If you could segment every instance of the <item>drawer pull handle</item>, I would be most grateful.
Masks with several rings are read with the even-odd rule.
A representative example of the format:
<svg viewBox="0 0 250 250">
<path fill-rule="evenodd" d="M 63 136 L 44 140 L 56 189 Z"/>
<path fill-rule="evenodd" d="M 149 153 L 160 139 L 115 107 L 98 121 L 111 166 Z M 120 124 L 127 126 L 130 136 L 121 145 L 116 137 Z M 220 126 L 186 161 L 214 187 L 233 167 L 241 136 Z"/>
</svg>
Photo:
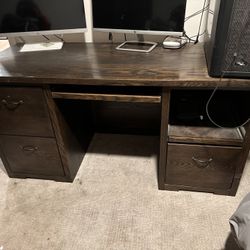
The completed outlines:
<svg viewBox="0 0 250 250">
<path fill-rule="evenodd" d="M 211 158 L 207 160 L 202 160 L 195 157 L 192 157 L 192 159 L 197 165 L 197 167 L 202 168 L 207 168 L 212 161 L 214 160 Z"/>
<path fill-rule="evenodd" d="M 17 109 L 20 105 L 24 104 L 24 101 L 23 100 L 17 101 L 11 101 L 7 99 L 11 98 L 9 96 L 5 99 L 1 99 L 3 100 L 1 101 L 4 106 L 9 110 L 13 111 Z"/>
<path fill-rule="evenodd" d="M 22 149 L 23 151 L 28 152 L 34 152 L 38 150 L 38 147 L 32 146 L 23 146 Z"/>
</svg>

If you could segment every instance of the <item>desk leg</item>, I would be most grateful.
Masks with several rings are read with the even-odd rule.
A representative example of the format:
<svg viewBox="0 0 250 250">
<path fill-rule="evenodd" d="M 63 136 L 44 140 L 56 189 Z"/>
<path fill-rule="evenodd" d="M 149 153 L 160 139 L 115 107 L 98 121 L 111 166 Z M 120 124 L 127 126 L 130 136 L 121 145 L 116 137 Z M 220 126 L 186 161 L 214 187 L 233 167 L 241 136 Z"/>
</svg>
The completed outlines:
<svg viewBox="0 0 250 250">
<path fill-rule="evenodd" d="M 248 122 L 248 123 L 245 127 L 246 133 L 244 137 L 244 141 L 243 145 L 239 159 L 236 170 L 234 178 L 231 189 L 230 190 L 230 195 L 236 195 L 236 194 L 240 181 L 245 165 L 249 155 L 250 145 L 250 122 Z"/>
<path fill-rule="evenodd" d="M 64 109 L 60 109 L 53 99 L 49 88 L 46 93 L 46 98 L 55 135 L 62 162 L 66 176 L 66 181 L 72 182 L 76 175 L 87 149 L 92 137 L 93 133 L 91 129 L 91 124 L 89 116 L 88 116 L 83 113 L 87 110 L 80 105 L 75 105 L 70 101 L 66 103 L 65 107 L 63 106 Z M 82 131 L 81 137 L 83 138 L 83 143 L 81 143 L 75 131 Z M 81 129 L 72 126 L 72 124 L 75 125 L 79 124 Z M 70 114 L 70 117 L 69 117 L 65 114 Z"/>
<path fill-rule="evenodd" d="M 164 88 L 163 89 L 162 93 L 161 112 L 161 123 L 160 142 L 160 154 L 159 161 L 158 180 L 158 185 L 159 189 L 164 190 L 166 171 L 166 165 L 168 138 L 168 130 L 169 116 L 170 96 L 170 89 Z"/>
</svg>

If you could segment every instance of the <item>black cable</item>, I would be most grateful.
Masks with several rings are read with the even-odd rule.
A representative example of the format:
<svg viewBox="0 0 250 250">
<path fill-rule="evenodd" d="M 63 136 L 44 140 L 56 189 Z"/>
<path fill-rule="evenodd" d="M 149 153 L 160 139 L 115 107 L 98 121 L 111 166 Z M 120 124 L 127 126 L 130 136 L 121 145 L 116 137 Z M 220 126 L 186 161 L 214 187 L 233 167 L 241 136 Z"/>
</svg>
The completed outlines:
<svg viewBox="0 0 250 250">
<path fill-rule="evenodd" d="M 183 36 L 187 38 L 189 41 L 190 42 L 195 42 L 195 40 L 190 37 L 186 34 L 186 31 L 184 31 L 183 34 Z"/>
<path fill-rule="evenodd" d="M 203 7 L 203 8 L 186 17 L 184 21 L 185 22 L 194 17 L 201 14 L 200 23 L 199 22 L 199 27 L 197 35 L 191 36 L 191 37 L 187 35 L 186 31 L 184 29 L 183 36 L 187 38 L 189 42 L 194 42 L 194 44 L 198 43 L 199 42 L 199 38 L 205 34 L 206 32 L 206 30 L 204 30 L 201 34 L 200 31 L 203 19 L 204 13 L 206 11 L 207 11 L 211 14 L 213 14 L 215 13 L 211 10 L 209 8 L 210 5 L 208 4 L 206 5 L 207 0 L 204 0 Z M 196 39 L 192 39 L 195 38 L 196 36 Z M 165 38 L 164 39 L 165 41 Z"/>
<path fill-rule="evenodd" d="M 42 35 L 46 40 L 50 41 L 50 40 L 47 36 L 43 35 Z"/>
<path fill-rule="evenodd" d="M 20 42 L 24 44 L 26 43 L 26 42 L 24 38 L 20 36 L 20 37 L 17 38 L 22 41 Z"/>
<path fill-rule="evenodd" d="M 195 44 L 199 42 L 200 31 L 203 19 L 204 11 L 204 9 L 206 5 L 207 0 L 204 0 L 203 9 L 203 10 L 201 14 L 200 22 L 198 32 L 197 37 L 194 43 Z"/>
<path fill-rule="evenodd" d="M 184 21 L 186 22 L 187 21 L 195 16 L 196 16 L 200 14 L 202 14 L 200 13 L 204 10 L 202 9 L 198 10 L 200 11 L 195 12 L 189 16 L 186 17 Z M 205 8 L 207 8 L 206 6 Z"/>
<path fill-rule="evenodd" d="M 206 30 L 204 31 L 200 34 L 199 33 L 199 37 L 203 36 L 206 32 Z M 190 37 L 191 39 L 197 36 L 198 35 L 195 35 Z M 195 40 L 194 39 L 194 41 L 195 41 Z"/>
<path fill-rule="evenodd" d="M 54 36 L 63 42 L 65 42 L 63 38 L 55 34 L 54 35 Z"/>
<path fill-rule="evenodd" d="M 108 36 L 109 42 L 110 40 L 113 44 L 113 36 L 112 32 L 109 32 L 109 36 L 108 34 L 109 38 Z"/>
<path fill-rule="evenodd" d="M 185 22 L 194 17 L 202 13 L 202 11 L 210 10 L 209 9 L 209 4 L 204 8 L 203 8 L 200 10 L 194 13 L 189 16 L 186 17 L 184 21 Z"/>
<path fill-rule="evenodd" d="M 234 64 L 235 64 L 238 54 L 238 51 L 241 43 L 243 32 L 248 24 L 248 17 L 246 17 L 246 21 L 243 17 L 242 20 L 246 22 L 244 23 L 243 24 L 242 29 L 240 33 L 241 34 L 238 38 L 236 50 L 235 49 L 234 57 L 230 64 L 228 64 L 226 68 L 224 70 L 223 69 L 220 77 L 220 81 L 221 83 L 222 79 L 229 68 Z M 217 127 L 222 128 L 226 128 L 216 123 L 211 117 L 209 111 L 209 106 L 216 92 L 219 89 L 218 84 L 213 91 L 206 104 L 206 113 L 211 123 L 212 123 Z M 250 116 L 247 120 L 240 125 L 235 127 L 232 127 L 236 129 L 241 127 L 245 125 L 249 122 L 250 122 Z M 222 62 L 223 61 L 224 63 L 225 57 L 225 53 L 224 53 Z"/>
<path fill-rule="evenodd" d="M 201 14 L 200 23 L 199 22 L 199 27 L 197 35 L 196 35 L 189 37 L 186 32 L 185 30 L 183 35 L 190 41 L 188 42 L 194 42 L 194 44 L 198 43 L 199 41 L 199 37 L 205 34 L 206 31 L 205 31 L 200 34 L 201 24 L 202 26 L 203 16 L 205 11 L 209 10 L 209 5 L 210 4 L 206 5 L 207 0 L 204 0 L 203 7 L 202 9 L 185 18 L 185 22 L 194 17 L 200 14 Z M 196 39 L 192 39 L 195 37 L 196 37 Z"/>
<path fill-rule="evenodd" d="M 216 86 L 213 91 L 206 104 L 206 114 L 208 118 L 212 124 L 219 128 L 227 128 L 220 125 L 211 118 L 209 111 L 209 106 L 216 92 L 219 88 L 220 87 Z M 236 129 L 239 128 L 247 124 L 250 120 L 250 118 L 247 119 L 247 120 L 240 125 L 239 125 L 235 127 L 232 128 Z M 222 78 L 221 76 L 220 80 L 220 82 Z"/>
</svg>

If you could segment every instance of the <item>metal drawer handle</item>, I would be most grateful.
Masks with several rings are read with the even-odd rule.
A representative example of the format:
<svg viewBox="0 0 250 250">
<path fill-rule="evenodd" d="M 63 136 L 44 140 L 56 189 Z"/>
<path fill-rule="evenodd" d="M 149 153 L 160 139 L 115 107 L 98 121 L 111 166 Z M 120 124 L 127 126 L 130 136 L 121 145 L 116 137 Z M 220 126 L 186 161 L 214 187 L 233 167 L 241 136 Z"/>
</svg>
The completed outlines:
<svg viewBox="0 0 250 250">
<path fill-rule="evenodd" d="M 21 147 L 23 151 L 29 152 L 33 152 L 32 153 L 38 150 L 38 147 L 34 146 L 26 145 L 28 146 L 25 146 Z"/>
<path fill-rule="evenodd" d="M 212 161 L 214 160 L 211 158 L 207 160 L 202 160 L 195 157 L 192 157 L 192 159 L 197 165 L 197 167 L 202 168 L 207 168 Z"/>
<path fill-rule="evenodd" d="M 20 105 L 24 104 L 24 101 L 23 100 L 17 101 L 12 101 L 8 99 L 10 99 L 10 95 L 9 97 L 8 95 L 6 99 L 2 99 L 1 103 L 9 110 L 13 111 L 17 109 Z"/>
</svg>

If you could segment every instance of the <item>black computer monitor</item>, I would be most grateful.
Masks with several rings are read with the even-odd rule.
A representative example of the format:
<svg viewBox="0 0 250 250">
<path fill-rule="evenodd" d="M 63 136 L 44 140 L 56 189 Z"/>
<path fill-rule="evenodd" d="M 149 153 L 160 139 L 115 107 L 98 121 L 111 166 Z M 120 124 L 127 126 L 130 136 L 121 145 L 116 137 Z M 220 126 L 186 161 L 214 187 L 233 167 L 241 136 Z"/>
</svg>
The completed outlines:
<svg viewBox="0 0 250 250">
<path fill-rule="evenodd" d="M 93 10 L 93 24 L 94 30 L 101 31 L 143 34 L 172 35 L 178 35 L 183 33 L 184 27 L 184 22 L 186 6 L 186 0 L 92 0 Z"/>
<path fill-rule="evenodd" d="M 42 35 L 70 33 L 77 33 L 86 31 L 86 27 L 85 14 L 83 0 L 0 0 L 0 36 L 4 36 L 8 37 L 13 36 Z"/>
<path fill-rule="evenodd" d="M 182 35 L 184 30 L 184 22 L 186 6 L 186 0 L 92 0 L 93 14 L 93 26 L 96 31 L 112 32 L 127 33 L 160 35 Z M 116 48 L 116 49 L 143 52 L 151 52 L 158 44 L 154 42 L 148 42 L 126 41 Z"/>
</svg>

